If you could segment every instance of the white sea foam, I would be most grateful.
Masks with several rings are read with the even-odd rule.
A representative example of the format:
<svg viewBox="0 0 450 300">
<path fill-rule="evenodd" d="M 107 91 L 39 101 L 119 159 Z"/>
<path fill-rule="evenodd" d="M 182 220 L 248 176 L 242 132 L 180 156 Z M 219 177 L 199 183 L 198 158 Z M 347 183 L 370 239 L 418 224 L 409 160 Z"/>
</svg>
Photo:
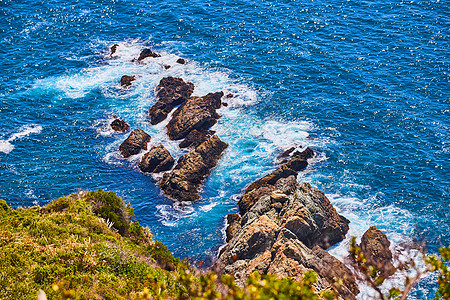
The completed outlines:
<svg viewBox="0 0 450 300">
<path fill-rule="evenodd" d="M 26 125 L 22 127 L 21 127 L 19 132 L 12 134 L 8 139 L 4 140 L 0 140 L 0 152 L 9 153 L 14 150 L 14 146 L 12 142 L 16 140 L 21 139 L 31 134 L 37 134 L 41 132 L 42 130 L 42 126 L 38 125 Z"/>
</svg>

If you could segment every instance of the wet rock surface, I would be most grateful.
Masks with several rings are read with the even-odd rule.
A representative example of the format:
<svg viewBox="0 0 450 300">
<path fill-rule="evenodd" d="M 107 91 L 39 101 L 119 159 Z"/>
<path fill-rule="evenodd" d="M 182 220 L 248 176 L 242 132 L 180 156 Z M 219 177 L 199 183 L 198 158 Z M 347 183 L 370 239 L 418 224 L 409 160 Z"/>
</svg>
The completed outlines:
<svg viewBox="0 0 450 300">
<path fill-rule="evenodd" d="M 180 58 L 176 61 L 178 64 L 185 64 L 186 62 L 184 59 Z"/>
<path fill-rule="evenodd" d="M 160 185 L 161 188 L 167 195 L 175 200 L 182 201 L 194 201 L 200 198 L 198 194 L 198 188 L 201 183 L 210 172 L 212 168 L 216 166 L 218 160 L 228 145 L 219 139 L 218 135 L 214 135 L 186 154 L 179 159 L 173 171 L 165 174 Z"/>
<path fill-rule="evenodd" d="M 154 52 L 150 49 L 147 48 L 142 50 L 137 60 L 140 61 L 144 60 L 145 58 L 150 57 L 154 58 L 161 57 L 161 55 L 155 52 Z"/>
<path fill-rule="evenodd" d="M 119 146 L 119 151 L 121 152 L 122 156 L 126 158 L 139 153 L 142 150 L 147 150 L 147 144 L 150 140 L 151 138 L 144 130 L 140 129 L 134 129 L 130 134 L 128 138 Z"/>
<path fill-rule="evenodd" d="M 228 215 L 227 239 L 228 243 L 221 252 L 217 262 L 213 267 L 216 271 L 233 274 L 239 284 L 243 284 L 248 276 L 256 269 L 260 272 L 292 277 L 299 281 L 307 270 L 314 270 L 319 276 L 318 285 L 322 290 L 329 287 L 336 289 L 334 284 L 340 280 L 344 283 L 337 289 L 340 295 L 353 299 L 359 291 L 356 284 L 355 279 L 349 269 L 343 264 L 323 250 L 343 239 L 348 229 L 348 220 L 338 214 L 324 194 L 307 183 L 297 183 L 295 174 L 284 177 L 280 177 L 269 186 L 259 186 L 251 190 L 256 201 L 246 209 L 242 217 L 232 215 Z"/>
<path fill-rule="evenodd" d="M 155 125 L 166 119 L 168 114 L 172 111 L 174 107 L 183 103 L 190 97 L 194 90 L 194 85 L 189 82 L 184 82 L 182 78 L 167 77 L 162 79 L 156 89 L 156 96 L 158 97 L 158 101 L 149 109 L 149 115 L 151 120 L 151 124 Z"/>
<path fill-rule="evenodd" d="M 129 130 L 129 125 L 124 121 L 120 119 L 116 119 L 112 121 L 110 125 L 113 130 L 117 132 L 121 132 L 123 133 Z"/>
<path fill-rule="evenodd" d="M 117 49 L 119 46 L 118 44 L 113 44 L 115 45 L 111 46 L 110 51 L 110 56 L 111 56 L 116 53 Z"/>
<path fill-rule="evenodd" d="M 167 126 L 167 132 L 170 139 L 175 140 L 184 139 L 192 130 L 202 131 L 206 131 L 215 124 L 220 117 L 216 111 L 222 105 L 220 100 L 224 93 L 220 92 L 218 93 L 211 93 L 201 97 L 192 97 L 177 108 Z"/>
<path fill-rule="evenodd" d="M 121 77 L 120 83 L 122 87 L 127 87 L 131 86 L 132 82 L 133 81 L 135 80 L 135 76 L 131 76 L 125 75 Z"/>
<path fill-rule="evenodd" d="M 142 157 L 141 161 L 138 166 L 142 172 L 153 173 L 157 173 L 170 170 L 174 164 L 174 159 L 166 148 L 162 145 L 156 147 L 152 147 L 149 152 L 148 152 Z"/>
</svg>

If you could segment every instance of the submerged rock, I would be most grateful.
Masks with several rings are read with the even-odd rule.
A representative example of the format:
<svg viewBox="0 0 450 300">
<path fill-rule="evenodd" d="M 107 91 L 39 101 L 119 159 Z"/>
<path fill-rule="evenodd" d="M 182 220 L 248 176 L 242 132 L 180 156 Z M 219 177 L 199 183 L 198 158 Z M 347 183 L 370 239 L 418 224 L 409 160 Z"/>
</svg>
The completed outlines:
<svg viewBox="0 0 450 300">
<path fill-rule="evenodd" d="M 165 174 L 160 185 L 161 189 L 169 196 L 174 199 L 180 201 L 194 201 L 200 198 L 198 194 L 198 188 L 199 186 L 206 176 L 208 176 L 212 168 L 216 166 L 217 162 L 221 155 L 228 145 L 219 139 L 219 138 L 216 134 L 180 158 L 177 163 L 173 171 Z"/>
<path fill-rule="evenodd" d="M 292 277 L 299 281 L 307 270 L 314 270 L 319 276 L 317 286 L 321 289 L 329 288 L 336 289 L 335 282 L 343 281 L 337 291 L 340 295 L 353 299 L 359 291 L 354 278 L 349 269 L 339 261 L 323 250 L 332 245 L 342 240 L 348 230 L 348 220 L 338 214 L 324 194 L 307 183 L 297 183 L 295 174 L 285 177 L 280 177 L 266 186 L 259 186 L 249 191 L 256 200 L 253 205 L 246 208 L 240 220 L 238 216 L 230 215 L 228 219 L 227 238 L 228 243 L 221 252 L 217 261 L 213 268 L 217 271 L 234 275 L 239 285 L 243 285 L 247 277 L 256 269 L 261 273 Z"/>
<path fill-rule="evenodd" d="M 156 147 L 152 147 L 149 152 L 148 152 L 143 156 L 141 161 L 138 166 L 142 172 L 153 173 L 157 173 L 170 170 L 174 164 L 174 160 L 167 149 L 162 145 Z"/>
<path fill-rule="evenodd" d="M 135 76 L 131 76 L 126 75 L 122 76 L 120 82 L 122 87 L 127 87 L 131 86 L 131 82 L 135 80 Z"/>
<path fill-rule="evenodd" d="M 220 100 L 223 95 L 223 91 L 218 93 L 211 93 L 202 97 L 191 97 L 178 108 L 174 113 L 172 118 L 167 125 L 167 132 L 170 139 L 175 140 L 184 139 L 192 130 L 202 131 L 206 131 L 215 124 L 220 116 L 216 113 L 216 109 L 220 108 L 221 104 Z"/>
<path fill-rule="evenodd" d="M 395 269 L 392 263 L 392 253 L 389 248 L 390 246 L 390 242 L 384 233 L 375 226 L 371 226 L 364 234 L 361 239 L 361 243 L 360 246 L 363 253 L 367 260 L 367 264 L 375 267 L 379 269 L 381 273 L 385 278 L 393 274 Z"/>
<path fill-rule="evenodd" d="M 137 154 L 142 150 L 147 150 L 147 145 L 151 138 L 144 130 L 140 129 L 134 129 L 130 134 L 128 138 L 119 146 L 119 149 L 122 155 L 122 156 L 127 157 Z"/>
<path fill-rule="evenodd" d="M 183 103 L 190 97 L 193 92 L 194 88 L 193 84 L 189 82 L 185 82 L 180 78 L 167 77 L 162 79 L 156 89 L 158 100 L 149 110 L 149 115 L 151 119 L 151 124 L 155 125 L 166 119 L 167 115 L 171 112 L 174 107 Z"/>
<path fill-rule="evenodd" d="M 113 120 L 111 124 L 110 123 L 111 128 L 115 131 L 124 133 L 125 132 L 129 130 L 129 125 L 124 121 L 120 119 L 117 119 Z"/>
<path fill-rule="evenodd" d="M 148 57 L 152 57 L 154 58 L 161 57 L 161 55 L 152 51 L 152 50 L 147 48 L 142 50 L 137 60 L 140 61 Z"/>
</svg>

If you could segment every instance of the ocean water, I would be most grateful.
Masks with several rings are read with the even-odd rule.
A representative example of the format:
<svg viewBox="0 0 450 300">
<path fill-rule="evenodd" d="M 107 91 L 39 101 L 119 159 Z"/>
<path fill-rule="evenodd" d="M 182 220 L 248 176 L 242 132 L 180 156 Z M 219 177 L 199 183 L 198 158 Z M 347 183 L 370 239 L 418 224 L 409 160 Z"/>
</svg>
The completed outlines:
<svg viewBox="0 0 450 300">
<path fill-rule="evenodd" d="M 436 253 L 439 247 L 450 244 L 450 134 L 450 78 L 449 43 L 450 3 L 446 1 L 285 1 L 131 1 L 127 0 L 27 1 L 0 0 L 0 196 L 13 206 L 45 205 L 52 199 L 80 190 L 101 188 L 114 191 L 133 206 L 138 220 L 151 228 L 156 238 L 164 242 L 178 257 L 210 262 L 224 242 L 223 235 L 226 214 L 236 212 L 239 196 L 246 185 L 275 168 L 277 155 L 291 146 L 310 146 L 318 153 L 308 168 L 300 174 L 299 181 L 307 181 L 325 192 L 339 212 L 351 220 L 349 235 L 360 237 L 369 226 L 376 225 L 396 244 L 418 238 L 426 241 L 428 253 Z M 220 91 L 236 95 L 218 112 L 223 116 L 213 128 L 230 146 L 204 185 L 201 200 L 190 206 L 179 207 L 163 196 L 157 185 L 158 177 L 141 174 L 137 167 L 139 155 L 124 160 L 116 150 L 127 135 L 113 133 L 108 126 L 114 115 L 126 120 L 132 128 L 142 128 L 152 136 L 150 146 L 164 144 L 176 158 L 186 152 L 168 140 L 163 124 L 151 127 L 146 111 L 156 101 L 154 90 L 160 79 L 167 76 L 179 76 L 195 84 L 195 96 Z M 432 276 L 423 280 L 411 295 L 411 299 L 431 299 L 435 289 Z M 161 58 L 147 59 L 141 64 L 131 62 L 145 46 L 162 54 Z M 348 247 L 349 238 L 329 251 L 342 260 Z M 137 75 L 129 90 L 120 89 L 119 82 L 122 75 Z M 118 52 L 110 58 L 109 47 L 118 43 Z M 175 64 L 179 56 L 187 60 L 187 65 Z M 165 71 L 164 64 L 173 66 Z"/>
</svg>

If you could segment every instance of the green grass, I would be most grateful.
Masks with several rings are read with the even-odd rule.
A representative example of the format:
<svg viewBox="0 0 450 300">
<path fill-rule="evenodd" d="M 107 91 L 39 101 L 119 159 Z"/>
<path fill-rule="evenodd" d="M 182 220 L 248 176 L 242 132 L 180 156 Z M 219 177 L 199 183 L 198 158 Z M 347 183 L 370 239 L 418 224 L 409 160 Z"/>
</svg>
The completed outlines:
<svg viewBox="0 0 450 300">
<path fill-rule="evenodd" d="M 13 210 L 4 201 L 0 199 L 0 293 L 3 299 L 28 299 L 35 298 L 39 289 L 43 289 L 50 299 L 58 299 L 72 296 L 76 299 L 112 299 L 133 298 L 148 285 L 149 277 L 165 282 L 169 291 L 176 291 L 175 274 L 164 269 L 175 270 L 180 263 L 161 243 L 153 241 L 150 231 L 131 220 L 133 216 L 131 208 L 126 206 L 123 201 L 112 192 L 99 191 L 75 194 L 55 200 L 44 207 L 20 208 Z"/>
</svg>

